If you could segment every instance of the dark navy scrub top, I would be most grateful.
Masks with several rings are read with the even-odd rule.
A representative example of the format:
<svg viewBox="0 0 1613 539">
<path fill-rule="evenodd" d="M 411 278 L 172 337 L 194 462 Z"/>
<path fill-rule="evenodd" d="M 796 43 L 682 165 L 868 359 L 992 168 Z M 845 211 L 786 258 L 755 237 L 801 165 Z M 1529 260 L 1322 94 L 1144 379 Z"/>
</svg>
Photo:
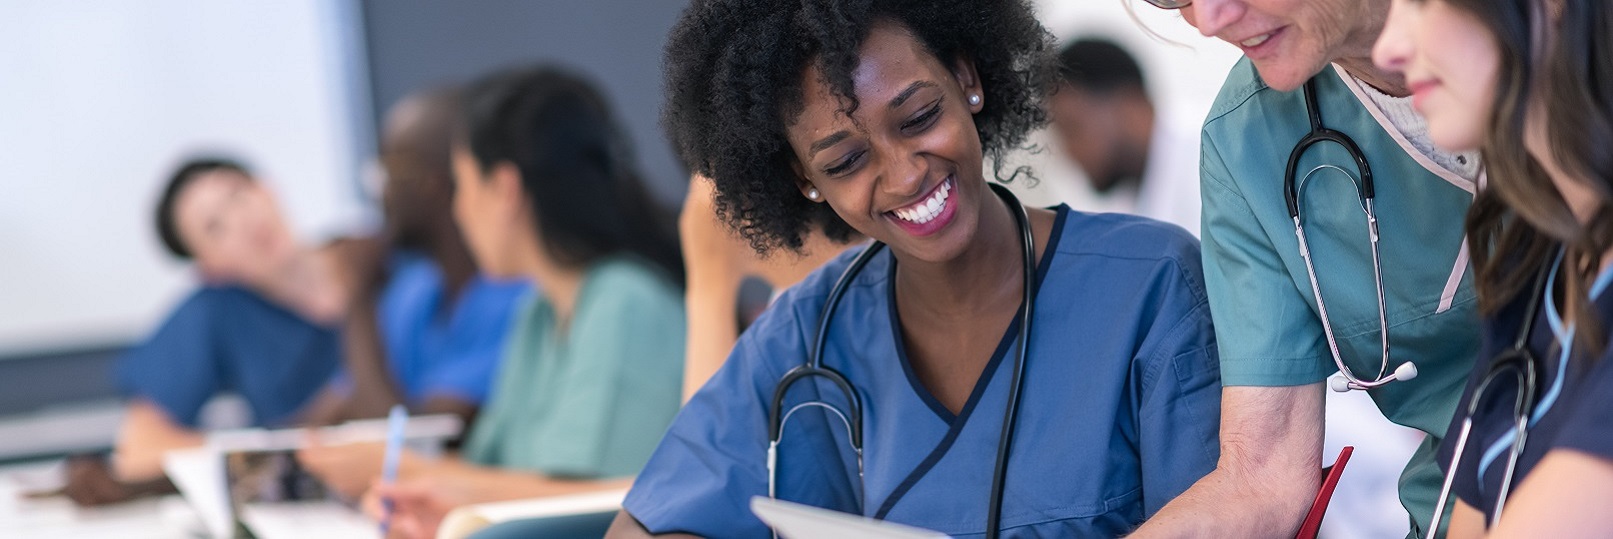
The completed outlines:
<svg viewBox="0 0 1613 539">
<path fill-rule="evenodd" d="M 1131 216 L 1082 214 L 1062 207 L 1038 269 L 1039 287 L 1014 444 L 1008 465 L 1002 519 L 1004 537 L 1116 537 L 1129 531 L 1216 466 L 1220 388 L 1214 340 L 1195 239 L 1178 227 Z M 893 300 L 894 260 L 887 250 L 870 261 L 848 289 L 830 327 L 824 362 L 849 378 L 864 402 L 866 479 L 859 483 L 843 425 L 819 408 L 803 409 L 785 427 L 779 458 L 780 498 L 968 537 L 982 535 L 1017 338 L 1017 321 L 1008 329 L 962 410 L 956 415 L 936 401 L 910 369 Z M 777 383 L 787 370 L 804 363 L 830 288 L 859 250 L 854 248 L 786 292 L 740 339 L 722 369 L 686 404 L 626 498 L 624 508 L 654 533 L 687 532 L 709 537 L 768 537 L 768 530 L 749 510 L 750 497 L 767 495 L 768 406 Z M 785 408 L 815 395 L 843 405 L 832 385 L 821 380 L 793 385 Z"/>
<path fill-rule="evenodd" d="M 146 399 L 163 409 L 176 423 L 197 428 L 199 412 L 209 399 L 222 392 L 236 392 L 250 404 L 253 426 L 284 426 L 296 420 L 298 412 L 330 381 L 340 366 L 341 343 L 338 329 L 315 324 L 245 288 L 234 286 L 210 286 L 199 289 L 186 299 L 150 338 L 121 357 L 116 368 L 117 383 L 126 397 Z"/>
<path fill-rule="evenodd" d="M 1613 460 L 1613 347 L 1588 353 L 1574 349 L 1568 336 L 1571 329 L 1564 324 L 1560 294 L 1544 295 L 1528 345 L 1537 360 L 1537 404 L 1512 484 L 1512 493 L 1550 450 L 1564 447 Z M 1515 438 L 1513 408 L 1518 388 L 1510 375 L 1492 383 L 1477 414 L 1453 487 L 1453 493 L 1466 503 L 1484 512 L 1487 522 L 1494 509 L 1512 442 Z M 1493 359 L 1514 345 L 1527 309 L 1530 290 L 1484 321 L 1483 344 L 1478 361 L 1440 451 L 1440 466 L 1448 471 L 1466 409 L 1479 380 L 1486 374 Z M 1592 295 L 1604 342 L 1613 334 L 1613 296 L 1603 293 L 1613 275 L 1605 272 L 1594 283 Z M 1548 290 L 1558 290 L 1560 268 L 1555 263 Z"/>
</svg>

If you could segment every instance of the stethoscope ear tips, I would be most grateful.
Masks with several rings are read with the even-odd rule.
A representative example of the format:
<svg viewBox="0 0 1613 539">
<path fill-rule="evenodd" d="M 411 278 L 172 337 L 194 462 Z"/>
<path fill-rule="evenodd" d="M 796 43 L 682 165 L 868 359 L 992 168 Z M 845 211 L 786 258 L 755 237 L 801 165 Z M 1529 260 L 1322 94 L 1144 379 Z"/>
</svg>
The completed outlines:
<svg viewBox="0 0 1613 539">
<path fill-rule="evenodd" d="M 1343 393 L 1350 391 L 1351 385 L 1349 381 L 1342 372 L 1338 372 L 1328 377 L 1328 385 L 1333 392 Z"/>
<path fill-rule="evenodd" d="M 1414 363 L 1408 361 L 1397 367 L 1394 372 L 1394 378 L 1399 381 L 1405 381 L 1413 379 L 1418 376 L 1418 371 Z"/>
<path fill-rule="evenodd" d="M 1353 382 L 1341 371 L 1329 376 L 1327 381 L 1330 389 L 1336 392 L 1343 393 L 1355 389 L 1360 389 L 1364 390 L 1378 387 L 1393 381 L 1404 381 L 1413 379 L 1418 376 L 1418 371 L 1414 363 L 1408 361 L 1399 365 L 1391 375 L 1376 382 Z"/>
</svg>

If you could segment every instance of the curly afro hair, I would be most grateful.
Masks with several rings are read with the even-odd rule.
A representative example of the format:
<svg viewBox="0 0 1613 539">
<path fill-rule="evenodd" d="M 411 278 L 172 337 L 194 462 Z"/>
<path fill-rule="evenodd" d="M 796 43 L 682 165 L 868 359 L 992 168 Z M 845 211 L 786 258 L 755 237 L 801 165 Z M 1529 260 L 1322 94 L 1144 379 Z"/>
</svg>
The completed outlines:
<svg viewBox="0 0 1613 539">
<path fill-rule="evenodd" d="M 859 49 L 875 21 L 891 21 L 905 28 L 946 66 L 962 58 L 972 59 L 987 99 L 974 119 L 986 158 L 992 161 L 1000 178 L 1003 154 L 1022 145 L 1028 132 L 1047 123 L 1041 101 L 1057 77 L 1052 36 L 1041 26 L 1027 0 L 695 0 L 669 35 L 664 66 L 669 97 L 662 117 L 672 143 L 687 166 L 715 181 L 717 213 L 763 254 L 780 247 L 800 251 L 803 234 L 818 226 L 832 239 L 844 242 L 853 230 L 825 204 L 812 203 L 798 193 L 794 155 L 786 138 L 786 129 L 804 109 L 802 75 L 809 61 L 824 74 L 831 90 L 852 112 L 857 107 L 851 76 L 859 60 Z"/>
</svg>

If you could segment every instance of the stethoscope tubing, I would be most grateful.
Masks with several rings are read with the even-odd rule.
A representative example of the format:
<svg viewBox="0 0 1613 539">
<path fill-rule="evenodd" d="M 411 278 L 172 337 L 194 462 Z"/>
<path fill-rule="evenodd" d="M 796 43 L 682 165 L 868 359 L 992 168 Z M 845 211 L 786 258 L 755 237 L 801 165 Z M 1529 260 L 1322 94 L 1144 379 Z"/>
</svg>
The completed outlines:
<svg viewBox="0 0 1613 539">
<path fill-rule="evenodd" d="M 820 407 L 831 411 L 845 423 L 857 462 L 859 482 L 864 476 L 862 403 L 859 395 L 846 377 L 832 368 L 822 365 L 829 327 L 841 300 L 854 279 L 885 245 L 876 241 L 863 250 L 841 274 L 826 299 L 807 363 L 794 367 L 782 377 L 775 388 L 769 411 L 769 436 L 766 459 L 769 497 L 777 498 L 778 449 L 783 435 L 783 426 L 796 411 L 809 407 Z M 1018 352 L 1011 371 L 1008 402 L 1000 435 L 988 508 L 986 538 L 995 539 L 1000 535 L 1001 510 L 1008 458 L 1010 454 L 1022 389 L 1037 287 L 1034 240 L 1026 210 L 1005 186 L 988 184 L 1001 200 L 1009 206 L 1021 235 L 1023 256 L 1023 298 L 1019 313 Z M 781 409 L 789 388 L 797 382 L 812 377 L 828 379 L 846 395 L 849 409 L 846 414 L 821 400 L 797 404 L 786 412 Z"/>
<path fill-rule="evenodd" d="M 1379 222 L 1375 212 L 1375 188 L 1371 168 L 1359 146 L 1347 134 L 1324 127 L 1318 103 L 1316 78 L 1305 82 L 1303 91 L 1311 130 L 1291 150 L 1284 176 L 1285 203 L 1294 228 L 1296 238 L 1330 354 L 1345 382 L 1344 389 L 1366 390 L 1381 387 L 1400 378 L 1396 375 L 1388 375 L 1390 356 L 1386 303 L 1379 245 Z M 1348 176 L 1348 172 L 1336 166 L 1324 165 L 1313 170 L 1300 180 L 1297 173 L 1300 161 L 1307 149 L 1323 142 L 1332 142 L 1344 148 L 1356 166 L 1358 179 L 1351 177 L 1367 220 L 1380 328 L 1380 371 L 1370 380 L 1358 377 L 1343 360 L 1321 290 L 1304 227 L 1301 198 L 1304 183 L 1316 172 L 1325 168 L 1338 170 Z"/>
<path fill-rule="evenodd" d="M 1537 361 L 1527 347 L 1544 295 L 1550 293 L 1547 286 L 1549 269 L 1543 268 L 1537 277 L 1533 294 L 1525 310 L 1524 317 L 1512 347 L 1491 361 L 1484 376 L 1463 408 L 1464 415 L 1451 462 L 1448 467 L 1430 522 L 1429 539 L 1435 539 L 1453 488 L 1454 480 L 1461 466 L 1473 426 L 1473 418 L 1494 381 L 1509 371 L 1514 376 L 1518 389 L 1513 408 L 1516 435 L 1512 443 L 1497 495 L 1496 505 L 1488 524 L 1493 527 L 1500 520 L 1518 462 L 1526 445 L 1530 418 L 1537 388 Z"/>
</svg>

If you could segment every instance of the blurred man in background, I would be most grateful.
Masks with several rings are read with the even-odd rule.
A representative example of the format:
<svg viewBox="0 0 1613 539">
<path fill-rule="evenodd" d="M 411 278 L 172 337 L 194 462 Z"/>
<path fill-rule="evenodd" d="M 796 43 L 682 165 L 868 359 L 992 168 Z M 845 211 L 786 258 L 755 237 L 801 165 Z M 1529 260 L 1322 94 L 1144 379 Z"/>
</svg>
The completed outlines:
<svg viewBox="0 0 1613 539">
<path fill-rule="evenodd" d="M 371 258 L 345 326 L 344 343 L 346 377 L 336 383 L 346 399 L 318 421 L 325 423 L 384 416 L 392 404 L 404 403 L 413 414 L 455 414 L 469 423 L 488 396 L 516 302 L 529 293 L 526 283 L 518 281 L 492 281 L 480 275 L 451 212 L 454 190 L 449 148 L 452 133 L 458 121 L 458 93 L 447 88 L 424 91 L 405 97 L 390 109 L 383 126 L 379 160 L 385 174 L 381 207 L 385 222 L 381 240 L 388 254 Z M 382 447 L 375 443 L 343 446 L 315 446 L 299 453 L 303 464 L 331 486 L 352 496 L 359 495 L 380 472 Z"/>
<path fill-rule="evenodd" d="M 1118 45 L 1104 39 L 1086 38 L 1071 42 L 1059 52 L 1063 80 L 1049 103 L 1053 129 L 1061 141 L 1061 150 L 1082 169 L 1103 207 L 1174 223 L 1197 235 L 1199 229 L 1198 142 L 1190 130 L 1176 130 L 1165 124 L 1150 98 L 1142 71 L 1135 59 Z"/>
</svg>

